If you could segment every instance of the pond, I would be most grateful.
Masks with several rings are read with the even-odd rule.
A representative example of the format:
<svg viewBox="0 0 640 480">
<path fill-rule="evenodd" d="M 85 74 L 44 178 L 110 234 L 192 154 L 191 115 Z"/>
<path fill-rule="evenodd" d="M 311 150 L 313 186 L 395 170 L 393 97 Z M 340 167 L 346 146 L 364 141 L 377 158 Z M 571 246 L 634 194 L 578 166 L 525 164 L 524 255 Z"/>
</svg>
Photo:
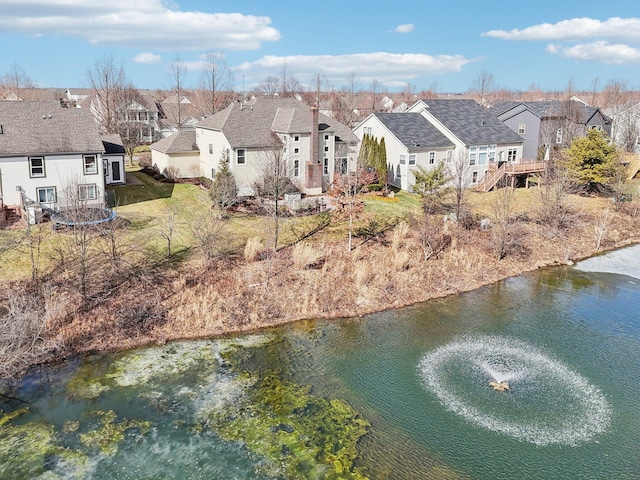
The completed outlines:
<svg viewBox="0 0 640 480">
<path fill-rule="evenodd" d="M 200 341 L 173 343 L 104 356 L 91 356 L 34 371 L 2 392 L 0 424 L 0 478 L 182 479 L 357 478 L 386 479 L 459 479 L 638 478 L 640 467 L 640 245 L 580 262 L 574 267 L 551 268 L 499 282 L 475 291 L 364 317 L 332 321 L 305 321 L 255 334 Z M 507 381 L 509 389 L 501 392 L 489 387 L 488 381 Z"/>
</svg>

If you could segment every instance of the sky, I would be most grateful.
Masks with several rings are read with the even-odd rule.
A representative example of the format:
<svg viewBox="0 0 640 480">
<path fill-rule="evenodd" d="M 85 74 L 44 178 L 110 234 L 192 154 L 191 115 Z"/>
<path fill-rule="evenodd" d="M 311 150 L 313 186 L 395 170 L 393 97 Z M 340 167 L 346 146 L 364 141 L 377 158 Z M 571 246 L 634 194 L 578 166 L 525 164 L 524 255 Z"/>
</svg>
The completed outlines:
<svg viewBox="0 0 640 480">
<path fill-rule="evenodd" d="M 247 0 L 226 1 L 186 0 L 0 0 L 0 77 L 18 66 L 38 87 L 89 87 L 87 74 L 101 59 L 112 58 L 123 67 L 133 84 L 140 89 L 170 88 L 172 63 L 179 59 L 188 70 L 186 87 L 198 87 L 207 51 L 218 51 L 232 75 L 236 92 L 246 91 L 270 76 L 281 76 L 283 71 L 303 85 L 309 85 L 318 73 L 335 89 L 341 89 L 352 77 L 363 90 L 375 82 L 387 91 L 401 91 L 409 84 L 416 92 L 429 88 L 439 93 L 466 92 L 483 72 L 493 75 L 495 86 L 512 90 L 526 90 L 533 84 L 543 90 L 565 90 L 571 81 L 575 90 L 600 90 L 609 80 L 624 80 L 629 88 L 640 89 L 640 11 L 637 0 L 539 0 L 530 2 L 461 0 L 440 1 L 426 0 L 364 1 L 326 0 L 322 2 Z"/>
</svg>

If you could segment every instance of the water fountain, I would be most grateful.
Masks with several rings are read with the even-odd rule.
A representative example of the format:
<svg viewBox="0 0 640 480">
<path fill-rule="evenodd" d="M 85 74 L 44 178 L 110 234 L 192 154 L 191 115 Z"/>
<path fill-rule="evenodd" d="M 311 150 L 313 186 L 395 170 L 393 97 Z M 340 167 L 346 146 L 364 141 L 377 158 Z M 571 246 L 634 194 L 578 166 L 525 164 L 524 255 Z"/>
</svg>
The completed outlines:
<svg viewBox="0 0 640 480">
<path fill-rule="evenodd" d="M 518 340 L 501 337 L 486 336 L 482 337 L 465 337 L 438 348 L 424 356 L 419 366 L 419 371 L 427 389 L 435 395 L 445 408 L 461 416 L 473 424 L 539 445 L 558 444 L 575 445 L 589 441 L 607 430 L 610 423 L 610 407 L 599 389 L 592 385 L 583 377 L 562 363 L 530 345 Z M 509 395 L 495 395 L 494 390 L 500 392 L 509 391 Z"/>
</svg>

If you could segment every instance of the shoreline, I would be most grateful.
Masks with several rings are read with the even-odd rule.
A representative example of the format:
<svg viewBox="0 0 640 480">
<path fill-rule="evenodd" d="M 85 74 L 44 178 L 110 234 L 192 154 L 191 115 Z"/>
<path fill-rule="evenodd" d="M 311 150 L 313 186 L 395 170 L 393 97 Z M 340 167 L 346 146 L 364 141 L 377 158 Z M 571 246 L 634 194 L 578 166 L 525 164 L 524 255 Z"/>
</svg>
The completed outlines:
<svg viewBox="0 0 640 480">
<path fill-rule="evenodd" d="M 585 224 L 551 241 L 530 225 L 521 254 L 495 260 L 486 244 L 491 240 L 482 232 L 453 231 L 456 241 L 438 257 L 422 262 L 414 240 L 410 236 L 399 246 L 393 248 L 380 243 L 365 244 L 347 253 L 342 242 L 323 245 L 325 260 L 320 268 L 294 269 L 290 252 L 271 259 L 270 269 L 279 273 L 265 278 L 264 262 L 239 262 L 234 265 L 212 265 L 205 271 L 198 265 L 157 272 L 155 277 L 141 284 L 121 286 L 113 296 L 94 305 L 86 311 L 79 310 L 79 293 L 62 292 L 56 301 L 73 307 L 72 312 L 51 319 L 47 327 L 47 338 L 62 339 L 58 347 L 32 358 L 12 374 L 18 376 L 27 375 L 33 369 L 91 354 L 104 354 L 178 341 L 247 334 L 271 327 L 309 320 L 333 320 L 370 315 L 382 311 L 408 307 L 451 295 L 462 294 L 513 277 L 546 268 L 565 265 L 614 250 L 640 243 L 638 219 L 624 216 L 616 225 L 602 249 L 596 250 L 594 241 L 588 238 L 589 225 Z M 398 266 L 398 258 L 404 258 L 409 255 L 409 262 Z"/>
</svg>

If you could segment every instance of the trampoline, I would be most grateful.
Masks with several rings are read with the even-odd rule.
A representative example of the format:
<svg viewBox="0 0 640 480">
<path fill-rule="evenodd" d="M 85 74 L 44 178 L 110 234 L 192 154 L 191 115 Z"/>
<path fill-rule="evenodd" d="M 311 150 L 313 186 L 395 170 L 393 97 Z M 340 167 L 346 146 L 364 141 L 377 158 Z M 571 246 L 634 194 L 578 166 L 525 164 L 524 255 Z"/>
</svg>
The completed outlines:
<svg viewBox="0 0 640 480">
<path fill-rule="evenodd" d="M 72 227 L 77 226 L 84 226 L 95 225 L 112 221 L 116 216 L 116 212 L 113 210 L 108 208 L 88 207 L 88 208 L 65 210 L 53 214 L 50 218 L 55 227 L 66 226 Z"/>
</svg>

